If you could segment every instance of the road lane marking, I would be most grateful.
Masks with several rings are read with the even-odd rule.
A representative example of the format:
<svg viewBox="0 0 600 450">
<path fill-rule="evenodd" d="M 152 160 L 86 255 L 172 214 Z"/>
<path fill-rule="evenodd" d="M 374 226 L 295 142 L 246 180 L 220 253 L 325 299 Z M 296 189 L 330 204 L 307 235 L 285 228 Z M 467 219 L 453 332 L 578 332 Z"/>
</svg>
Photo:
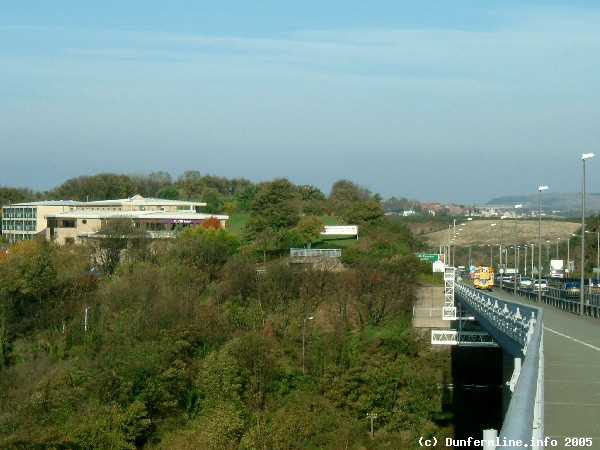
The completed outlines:
<svg viewBox="0 0 600 450">
<path fill-rule="evenodd" d="M 597 347 L 569 336 L 554 330 L 546 327 L 542 328 L 547 331 L 549 331 L 558 335 L 588 347 L 597 351 L 600 352 L 600 347 Z"/>
</svg>

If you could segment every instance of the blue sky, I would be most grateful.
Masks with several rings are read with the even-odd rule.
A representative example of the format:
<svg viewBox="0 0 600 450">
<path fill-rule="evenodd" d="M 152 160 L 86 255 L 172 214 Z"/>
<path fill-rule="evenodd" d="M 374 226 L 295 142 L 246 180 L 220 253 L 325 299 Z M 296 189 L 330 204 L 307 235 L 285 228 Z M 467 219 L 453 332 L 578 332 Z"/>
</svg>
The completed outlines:
<svg viewBox="0 0 600 450">
<path fill-rule="evenodd" d="M 553 192 L 581 192 L 581 153 L 596 152 L 598 157 L 587 162 L 587 192 L 600 192 L 600 3 L 592 1 L 297 1 L 121 1 L 47 2 L 21 0 L 0 2 L 0 123 L 2 171 L 0 185 L 46 190 L 74 177 L 104 172 L 143 174 L 163 170 L 176 178 L 188 169 L 225 177 L 244 177 L 256 182 L 285 176 L 295 183 L 316 185 L 327 194 L 335 181 L 345 177 L 386 197 L 405 197 L 428 201 L 480 203 L 499 196 L 537 193 L 538 185 L 548 185 Z"/>
</svg>

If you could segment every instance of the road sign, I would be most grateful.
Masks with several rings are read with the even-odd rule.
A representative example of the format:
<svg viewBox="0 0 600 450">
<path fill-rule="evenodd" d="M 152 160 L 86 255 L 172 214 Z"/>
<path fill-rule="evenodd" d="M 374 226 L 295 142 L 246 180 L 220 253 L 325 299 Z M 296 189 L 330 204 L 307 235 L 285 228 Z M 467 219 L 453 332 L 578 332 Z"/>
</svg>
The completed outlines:
<svg viewBox="0 0 600 450">
<path fill-rule="evenodd" d="M 416 256 L 422 261 L 432 263 L 439 261 L 443 259 L 440 254 L 420 253 L 416 253 Z"/>
</svg>

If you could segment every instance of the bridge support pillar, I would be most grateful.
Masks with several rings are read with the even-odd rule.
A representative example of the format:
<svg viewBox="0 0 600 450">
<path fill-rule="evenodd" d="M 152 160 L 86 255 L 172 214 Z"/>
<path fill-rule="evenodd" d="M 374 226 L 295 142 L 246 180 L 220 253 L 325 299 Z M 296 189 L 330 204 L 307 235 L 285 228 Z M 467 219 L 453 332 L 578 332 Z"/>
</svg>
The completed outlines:
<svg viewBox="0 0 600 450">
<path fill-rule="evenodd" d="M 498 431 L 495 429 L 487 429 L 483 430 L 483 440 L 484 442 L 482 448 L 484 450 L 495 450 L 496 446 L 495 443 L 498 436 Z"/>
<path fill-rule="evenodd" d="M 521 360 L 513 357 L 507 353 L 503 351 L 502 380 L 502 415 L 505 416 L 509 406 L 514 388 L 514 384 L 518 378 L 517 370 L 520 370 L 520 364 Z M 518 369 L 517 364 L 519 364 Z"/>
</svg>

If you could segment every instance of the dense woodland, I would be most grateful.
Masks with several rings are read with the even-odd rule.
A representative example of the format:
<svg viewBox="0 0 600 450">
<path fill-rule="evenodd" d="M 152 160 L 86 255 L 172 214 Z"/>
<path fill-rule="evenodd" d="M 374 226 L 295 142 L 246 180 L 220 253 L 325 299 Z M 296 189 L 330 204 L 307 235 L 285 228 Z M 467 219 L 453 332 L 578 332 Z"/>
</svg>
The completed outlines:
<svg viewBox="0 0 600 450">
<path fill-rule="evenodd" d="M 245 212 L 246 220 L 235 230 L 215 228 L 211 222 L 194 230 L 184 228 L 174 240 L 150 240 L 123 222 L 105 232 L 105 237 L 81 246 L 58 247 L 44 240 L 20 242 L 0 257 L 0 449 L 338 449 L 417 448 L 419 436 L 452 436 L 446 410 L 448 399 L 443 387 L 451 376 L 448 352 L 432 352 L 427 342 L 411 328 L 411 310 L 418 278 L 428 270 L 413 255 L 421 246 L 406 226 L 385 219 L 378 196 L 347 180 L 336 181 L 328 197 L 311 186 L 296 186 L 285 179 L 256 184 L 190 174 L 173 183 L 166 174 L 146 192 L 128 176 L 110 175 L 96 176 L 123 183 L 101 189 L 88 187 L 91 176 L 68 181 L 47 197 L 83 199 L 118 198 L 136 194 L 207 200 L 207 193 L 214 193 L 212 205 L 220 212 Z M 360 225 L 360 238 L 335 241 L 335 248 L 342 248 L 342 263 L 334 269 L 294 270 L 284 257 L 289 246 L 332 247 L 317 234 L 324 222 L 332 219 Z M 376 413 L 374 438 L 366 414 Z"/>
</svg>

